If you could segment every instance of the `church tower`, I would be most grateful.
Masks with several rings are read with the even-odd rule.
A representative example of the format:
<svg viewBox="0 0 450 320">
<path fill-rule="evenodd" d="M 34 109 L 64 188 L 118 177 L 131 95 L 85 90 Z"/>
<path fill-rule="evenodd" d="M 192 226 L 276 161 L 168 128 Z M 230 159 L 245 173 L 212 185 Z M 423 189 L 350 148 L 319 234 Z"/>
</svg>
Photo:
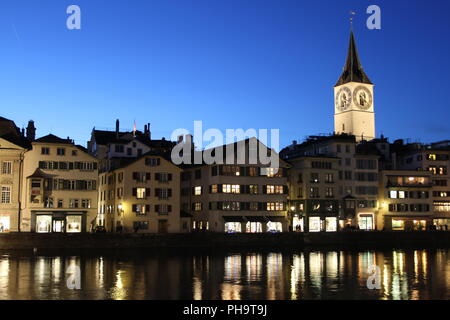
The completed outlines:
<svg viewBox="0 0 450 320">
<path fill-rule="evenodd" d="M 347 57 L 343 72 L 334 88 L 335 101 L 334 130 L 337 134 L 345 133 L 355 135 L 357 141 L 366 140 L 370 140 L 375 138 L 375 115 L 374 110 L 373 85 L 363 70 L 357 50 L 353 31 L 351 31 L 350 40 Z"/>
</svg>

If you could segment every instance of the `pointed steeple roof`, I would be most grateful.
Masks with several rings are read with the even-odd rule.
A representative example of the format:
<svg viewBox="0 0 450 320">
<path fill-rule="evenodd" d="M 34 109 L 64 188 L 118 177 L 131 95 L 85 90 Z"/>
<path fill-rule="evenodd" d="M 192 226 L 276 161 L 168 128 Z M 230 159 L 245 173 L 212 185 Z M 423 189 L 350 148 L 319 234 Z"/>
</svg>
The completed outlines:
<svg viewBox="0 0 450 320">
<path fill-rule="evenodd" d="M 358 53 L 357 49 L 354 34 L 352 30 L 350 34 L 350 39 L 347 57 L 343 72 L 335 86 L 338 86 L 350 82 L 357 82 L 361 83 L 372 84 L 372 83 L 364 71 L 361 64 Z"/>
</svg>

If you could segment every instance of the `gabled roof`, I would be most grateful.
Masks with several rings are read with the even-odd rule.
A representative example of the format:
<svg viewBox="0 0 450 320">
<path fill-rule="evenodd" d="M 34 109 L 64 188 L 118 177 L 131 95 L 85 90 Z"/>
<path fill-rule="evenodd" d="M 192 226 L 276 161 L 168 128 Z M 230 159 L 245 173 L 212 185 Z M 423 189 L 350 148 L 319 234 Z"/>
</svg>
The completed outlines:
<svg viewBox="0 0 450 320">
<path fill-rule="evenodd" d="M 160 140 L 154 140 L 150 139 L 144 135 L 141 131 L 136 131 L 135 138 L 134 136 L 131 140 L 127 137 L 134 134 L 131 132 L 119 132 L 117 136 L 116 131 L 111 131 L 93 130 L 93 135 L 95 140 L 98 145 L 106 145 L 110 143 L 123 144 L 127 144 L 131 141 L 136 140 L 146 145 L 151 148 L 172 148 L 177 144 L 174 142 L 162 139 Z"/>
<path fill-rule="evenodd" d="M 354 35 L 352 30 L 351 32 L 349 44 L 346 63 L 345 64 L 343 72 L 335 86 L 338 86 L 350 82 L 357 82 L 361 83 L 372 84 L 372 83 L 364 71 L 361 64 L 357 49 Z"/>
<path fill-rule="evenodd" d="M 48 175 L 41 170 L 42 169 L 37 168 L 33 174 L 27 177 L 28 178 L 41 178 L 45 179 L 50 177 L 50 175 Z"/>
<path fill-rule="evenodd" d="M 25 149 L 29 149 L 31 146 L 30 141 L 26 138 L 22 136 L 18 136 L 14 134 L 10 133 L 0 136 L 0 138 L 7 140 L 7 141 Z"/>
<path fill-rule="evenodd" d="M 20 136 L 20 132 L 19 128 L 15 125 L 14 121 L 8 119 L 3 117 L 0 117 L 0 136 L 3 136 L 8 134 L 12 134 L 18 136 Z"/>
<path fill-rule="evenodd" d="M 35 140 L 35 142 L 42 143 L 63 144 L 73 144 L 72 140 L 68 139 L 63 139 L 56 136 L 52 134 L 50 134 L 48 135 Z"/>
</svg>

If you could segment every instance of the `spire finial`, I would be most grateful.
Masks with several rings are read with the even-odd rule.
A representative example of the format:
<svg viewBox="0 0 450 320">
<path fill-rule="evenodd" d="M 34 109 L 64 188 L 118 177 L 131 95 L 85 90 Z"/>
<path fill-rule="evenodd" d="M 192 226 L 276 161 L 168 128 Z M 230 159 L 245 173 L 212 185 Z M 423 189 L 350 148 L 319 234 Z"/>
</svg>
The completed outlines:
<svg viewBox="0 0 450 320">
<path fill-rule="evenodd" d="M 353 11 L 353 10 L 349 12 L 350 16 L 349 18 L 350 24 L 350 30 L 353 31 L 353 21 L 355 14 L 356 16 L 356 11 Z"/>
</svg>

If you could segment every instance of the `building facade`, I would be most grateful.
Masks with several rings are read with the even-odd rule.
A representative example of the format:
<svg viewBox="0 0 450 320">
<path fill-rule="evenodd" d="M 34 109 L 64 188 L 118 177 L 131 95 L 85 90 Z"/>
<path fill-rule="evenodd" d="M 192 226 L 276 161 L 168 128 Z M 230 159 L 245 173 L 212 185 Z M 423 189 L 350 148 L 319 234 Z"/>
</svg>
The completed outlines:
<svg viewBox="0 0 450 320">
<path fill-rule="evenodd" d="M 280 159 L 280 169 L 271 168 L 258 161 L 253 163 L 249 157 L 251 147 L 257 149 L 262 148 L 266 154 L 268 148 L 254 138 L 233 144 L 232 149 L 238 150 L 238 143 L 246 154 L 242 162 L 236 161 L 237 151 L 232 161 L 225 161 L 221 164 L 203 164 L 188 166 L 184 168 L 181 185 L 182 210 L 193 215 L 193 231 L 206 230 L 214 232 L 241 233 L 284 232 L 291 229 L 287 211 L 287 197 L 288 193 L 287 178 L 287 169 L 289 165 Z M 227 146 L 214 148 L 216 152 L 222 147 L 225 160 Z M 211 153 L 211 150 L 206 150 L 201 153 Z"/>
<path fill-rule="evenodd" d="M 148 154 L 124 163 L 119 168 L 101 173 L 99 179 L 99 194 L 100 224 L 105 226 L 108 232 L 167 233 L 190 232 L 191 219 L 180 211 L 180 187 L 181 169 L 173 164 L 165 157 L 155 154 Z"/>
<path fill-rule="evenodd" d="M 380 211 L 378 215 L 378 225 L 383 226 L 383 230 L 394 231 L 418 231 L 430 229 L 430 227 L 433 223 L 433 207 L 431 174 L 427 172 L 400 170 L 383 170 L 380 174 L 380 193 L 379 197 L 380 205 Z"/>
<path fill-rule="evenodd" d="M 24 155 L 24 163 L 23 167 L 21 201 L 22 206 L 21 231 L 25 232 L 46 233 L 72 233 L 89 232 L 96 223 L 97 217 L 97 201 L 98 167 L 97 159 L 88 154 L 86 149 L 76 145 L 69 139 L 62 139 L 53 135 L 48 135 L 32 142 L 32 147 Z"/>
</svg>

